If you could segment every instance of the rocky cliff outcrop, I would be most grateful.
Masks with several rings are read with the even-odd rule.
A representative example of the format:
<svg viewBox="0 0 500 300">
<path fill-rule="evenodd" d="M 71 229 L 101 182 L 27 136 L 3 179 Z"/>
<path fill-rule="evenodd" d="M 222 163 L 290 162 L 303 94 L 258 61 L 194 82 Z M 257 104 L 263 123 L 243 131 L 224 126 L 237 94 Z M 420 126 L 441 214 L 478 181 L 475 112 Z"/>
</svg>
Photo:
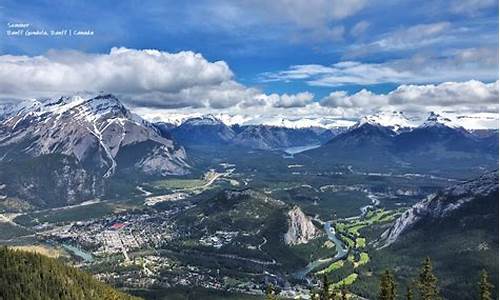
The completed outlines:
<svg viewBox="0 0 500 300">
<path fill-rule="evenodd" d="M 494 171 L 486 174 L 476 179 L 455 185 L 435 194 L 430 195 L 425 199 L 417 203 L 406 211 L 395 221 L 394 225 L 385 231 L 381 236 L 378 245 L 381 248 L 387 247 L 393 243 L 404 233 L 408 231 L 421 222 L 430 222 L 434 220 L 445 218 L 453 212 L 460 209 L 470 202 L 474 201 L 478 201 L 495 193 L 498 195 L 498 171 Z"/>
<path fill-rule="evenodd" d="M 294 208 L 287 213 L 288 219 L 288 231 L 284 236 L 284 240 L 287 245 L 293 245 L 302 244 L 306 243 L 315 238 L 321 233 L 312 222 L 310 217 L 305 215 L 299 207 L 295 206 Z"/>
</svg>

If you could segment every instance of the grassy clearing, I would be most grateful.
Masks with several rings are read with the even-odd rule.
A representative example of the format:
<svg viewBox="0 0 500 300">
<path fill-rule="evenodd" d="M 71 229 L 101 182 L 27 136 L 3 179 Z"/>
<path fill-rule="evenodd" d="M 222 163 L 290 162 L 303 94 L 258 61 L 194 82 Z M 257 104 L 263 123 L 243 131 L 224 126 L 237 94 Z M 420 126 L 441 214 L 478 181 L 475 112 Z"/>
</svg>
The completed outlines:
<svg viewBox="0 0 500 300">
<path fill-rule="evenodd" d="M 371 225 L 385 223 L 393 220 L 399 215 L 400 211 L 386 211 L 383 209 L 378 209 L 374 211 L 369 211 L 366 216 L 362 219 L 347 223 L 337 223 L 335 226 L 336 230 L 341 233 L 345 232 L 356 237 L 360 237 L 359 231 L 364 228 Z"/>
<path fill-rule="evenodd" d="M 342 236 L 341 238 L 342 240 L 349 248 L 353 248 L 355 246 L 355 242 L 351 239 L 345 236 Z"/>
<path fill-rule="evenodd" d="M 361 224 L 357 224 L 351 227 L 348 227 L 347 229 L 348 233 L 349 233 L 353 235 L 358 236 L 360 235 L 359 230 L 367 226 L 369 224 L 365 223 L 359 223 Z"/>
<path fill-rule="evenodd" d="M 366 246 L 366 239 L 364 238 L 356 238 L 356 248 L 358 249 L 365 248 Z"/>
<path fill-rule="evenodd" d="M 361 253 L 360 254 L 360 259 L 359 261 L 354 263 L 354 268 L 362 266 L 368 263 L 370 259 L 368 253 L 364 252 L 363 252 Z"/>
<path fill-rule="evenodd" d="M 394 214 L 389 214 L 380 219 L 379 222 L 382 223 L 393 221 L 398 215 L 399 217 L 399 213 L 392 213 Z"/>
<path fill-rule="evenodd" d="M 377 210 L 369 213 L 372 213 L 371 215 L 369 214 L 367 216 L 367 222 L 370 224 L 375 224 L 388 222 L 394 220 L 401 212 L 401 210 L 389 210 L 387 211 L 383 209 L 379 209 Z"/>
<path fill-rule="evenodd" d="M 61 251 L 57 249 L 50 247 L 42 245 L 25 245 L 21 246 L 14 246 L 10 247 L 11 249 L 29 252 L 35 253 L 50 257 L 55 258 L 59 257 L 61 255 Z"/>
<path fill-rule="evenodd" d="M 331 285 L 331 288 L 340 288 L 344 286 L 348 286 L 353 284 L 356 280 L 358 278 L 358 274 L 356 273 L 352 273 L 340 281 Z"/>
<path fill-rule="evenodd" d="M 155 181 L 149 184 L 155 188 L 162 189 L 191 189 L 199 187 L 205 184 L 205 181 L 200 179 L 164 179 L 166 180 L 161 180 Z"/>
<path fill-rule="evenodd" d="M 213 171 L 209 171 L 204 174 L 202 178 L 198 179 L 174 178 L 154 181 L 144 185 L 154 190 L 159 191 L 167 190 L 172 191 L 182 191 L 186 192 L 190 191 L 195 192 L 200 192 L 208 188 L 208 184 L 223 174 L 221 174 Z M 239 182 L 233 183 L 234 184 Z"/>
<path fill-rule="evenodd" d="M 344 266 L 344 262 L 342 259 L 331 264 L 326 268 L 322 270 L 317 272 L 316 274 L 320 275 L 325 274 L 327 274 L 339 269 L 343 267 Z"/>
<path fill-rule="evenodd" d="M 347 261 L 348 261 L 354 264 L 355 262 L 355 258 L 353 254 L 351 254 L 347 257 Z"/>
</svg>

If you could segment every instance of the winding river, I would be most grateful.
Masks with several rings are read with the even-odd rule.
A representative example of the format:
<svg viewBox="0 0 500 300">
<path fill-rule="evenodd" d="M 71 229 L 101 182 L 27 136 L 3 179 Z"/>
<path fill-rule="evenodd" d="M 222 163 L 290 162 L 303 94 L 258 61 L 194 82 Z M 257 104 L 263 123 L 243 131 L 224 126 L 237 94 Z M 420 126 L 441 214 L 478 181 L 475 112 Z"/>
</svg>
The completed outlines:
<svg viewBox="0 0 500 300">
<path fill-rule="evenodd" d="M 327 235 L 328 239 L 334 243 L 337 251 L 336 255 L 332 257 L 319 259 L 309 263 L 305 268 L 295 273 L 294 277 L 298 279 L 306 279 L 306 276 L 312 271 L 324 265 L 330 264 L 336 261 L 346 258 L 348 253 L 348 249 L 345 245 L 337 236 L 334 227 L 332 227 L 332 221 L 328 221 L 324 223 L 323 227 Z"/>
<path fill-rule="evenodd" d="M 367 197 L 370 199 L 371 203 L 370 205 L 367 205 L 360 208 L 361 212 L 361 215 L 358 217 L 362 217 L 366 215 L 369 209 L 372 209 L 380 205 L 380 201 L 377 196 L 371 193 L 368 193 Z"/>
<path fill-rule="evenodd" d="M 285 152 L 284 158 L 293 158 L 295 154 L 297 154 L 305 151 L 310 150 L 317 148 L 321 146 L 320 144 L 312 144 L 314 145 L 296 146 L 278 149 L 280 150 L 284 152 Z"/>
</svg>

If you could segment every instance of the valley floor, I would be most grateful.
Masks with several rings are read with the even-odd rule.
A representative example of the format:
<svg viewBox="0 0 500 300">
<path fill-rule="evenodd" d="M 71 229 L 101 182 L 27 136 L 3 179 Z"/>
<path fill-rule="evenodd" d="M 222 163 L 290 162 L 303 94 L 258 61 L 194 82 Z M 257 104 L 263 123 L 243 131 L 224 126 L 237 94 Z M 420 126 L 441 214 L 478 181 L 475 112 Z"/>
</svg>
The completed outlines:
<svg viewBox="0 0 500 300">
<path fill-rule="evenodd" d="M 366 278 L 376 278 L 381 271 L 372 269 L 378 256 L 374 243 L 385 228 L 407 208 L 431 193 L 460 179 L 432 174 L 378 172 L 357 170 L 351 166 L 340 166 L 334 170 L 327 172 L 297 163 L 293 157 L 285 158 L 279 153 L 271 154 L 252 153 L 250 158 L 206 158 L 206 171 L 189 179 L 181 177 L 130 183 L 133 188 L 119 197 L 95 200 L 59 208 L 41 209 L 11 214 L 0 214 L 0 226 L 7 228 L 0 235 L 0 243 L 14 246 L 42 245 L 57 253 L 59 258 L 91 272 L 100 279 L 150 299 L 186 299 L 200 295 L 207 299 L 222 297 L 229 299 L 259 299 L 269 284 L 279 288 L 283 297 L 308 299 L 311 289 L 317 287 L 321 276 L 327 275 L 334 287 L 347 286 L 353 295 L 373 297 L 365 285 Z M 283 243 L 283 235 L 287 230 L 286 211 L 298 205 L 308 216 L 322 234 L 305 244 L 288 246 Z M 247 159 L 259 159 L 258 165 L 249 165 Z"/>
</svg>

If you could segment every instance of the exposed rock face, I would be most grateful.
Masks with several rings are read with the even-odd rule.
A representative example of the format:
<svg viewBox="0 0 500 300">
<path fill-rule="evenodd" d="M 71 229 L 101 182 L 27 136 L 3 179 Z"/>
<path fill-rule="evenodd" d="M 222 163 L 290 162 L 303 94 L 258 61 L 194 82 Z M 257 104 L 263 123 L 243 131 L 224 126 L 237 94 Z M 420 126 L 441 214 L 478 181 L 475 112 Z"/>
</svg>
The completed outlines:
<svg viewBox="0 0 500 300">
<path fill-rule="evenodd" d="M 104 179 L 100 175 L 84 170 L 74 157 L 56 154 L 50 154 L 41 156 L 33 159 L 20 162 L 8 162 L 0 164 L 0 187 L 2 187 L 0 195 L 0 204 L 3 197 L 7 202 L 11 202 L 15 199 L 19 199 L 18 201 L 29 203 L 30 206 L 39 207 L 53 207 L 77 204 L 84 201 L 94 199 L 104 193 Z"/>
<path fill-rule="evenodd" d="M 335 134 L 334 132 L 326 129 L 318 128 L 294 128 L 277 127 L 262 125 L 250 125 L 246 126 L 240 126 L 239 131 L 233 142 L 236 144 L 254 149 L 267 150 L 281 149 L 282 148 L 300 146 L 317 144 L 321 144 L 331 139 Z"/>
<path fill-rule="evenodd" d="M 234 138 L 235 134 L 231 128 L 215 117 L 211 115 L 205 115 L 207 116 L 192 118 L 184 121 L 180 126 L 172 128 L 170 132 L 175 139 L 184 145 L 226 145 Z"/>
<path fill-rule="evenodd" d="M 401 235 L 409 230 L 419 223 L 425 221 L 430 221 L 446 217 L 452 212 L 461 208 L 466 204 L 472 201 L 478 201 L 495 193 L 498 195 L 498 170 L 484 175 L 476 179 L 459 184 L 448 188 L 441 192 L 429 196 L 406 211 L 395 221 L 394 225 L 383 233 L 378 244 L 380 248 L 388 246 L 395 242 Z"/>
<path fill-rule="evenodd" d="M 0 109 L 0 159 L 12 159 L 20 154 L 24 154 L 32 157 L 55 153 L 76 157 L 78 161 L 87 168 L 95 169 L 105 177 L 112 176 L 119 167 L 116 160 L 117 155 L 125 148 L 147 142 L 148 147 L 134 147 L 135 167 L 148 174 L 161 175 L 182 175 L 188 173 L 189 167 L 186 161 L 186 155 L 182 147 L 176 146 L 172 140 L 161 136 L 158 130 L 149 123 L 131 112 L 113 95 L 102 95 L 89 99 L 85 99 L 78 96 L 43 101 L 31 100 L 16 105 L 6 106 Z"/>
<path fill-rule="evenodd" d="M 316 238 L 321 232 L 316 228 L 312 222 L 310 217 L 306 216 L 299 207 L 295 206 L 293 209 L 288 212 L 288 231 L 284 236 L 284 240 L 287 245 L 293 245 L 302 244 L 306 243 L 312 239 Z"/>
</svg>

